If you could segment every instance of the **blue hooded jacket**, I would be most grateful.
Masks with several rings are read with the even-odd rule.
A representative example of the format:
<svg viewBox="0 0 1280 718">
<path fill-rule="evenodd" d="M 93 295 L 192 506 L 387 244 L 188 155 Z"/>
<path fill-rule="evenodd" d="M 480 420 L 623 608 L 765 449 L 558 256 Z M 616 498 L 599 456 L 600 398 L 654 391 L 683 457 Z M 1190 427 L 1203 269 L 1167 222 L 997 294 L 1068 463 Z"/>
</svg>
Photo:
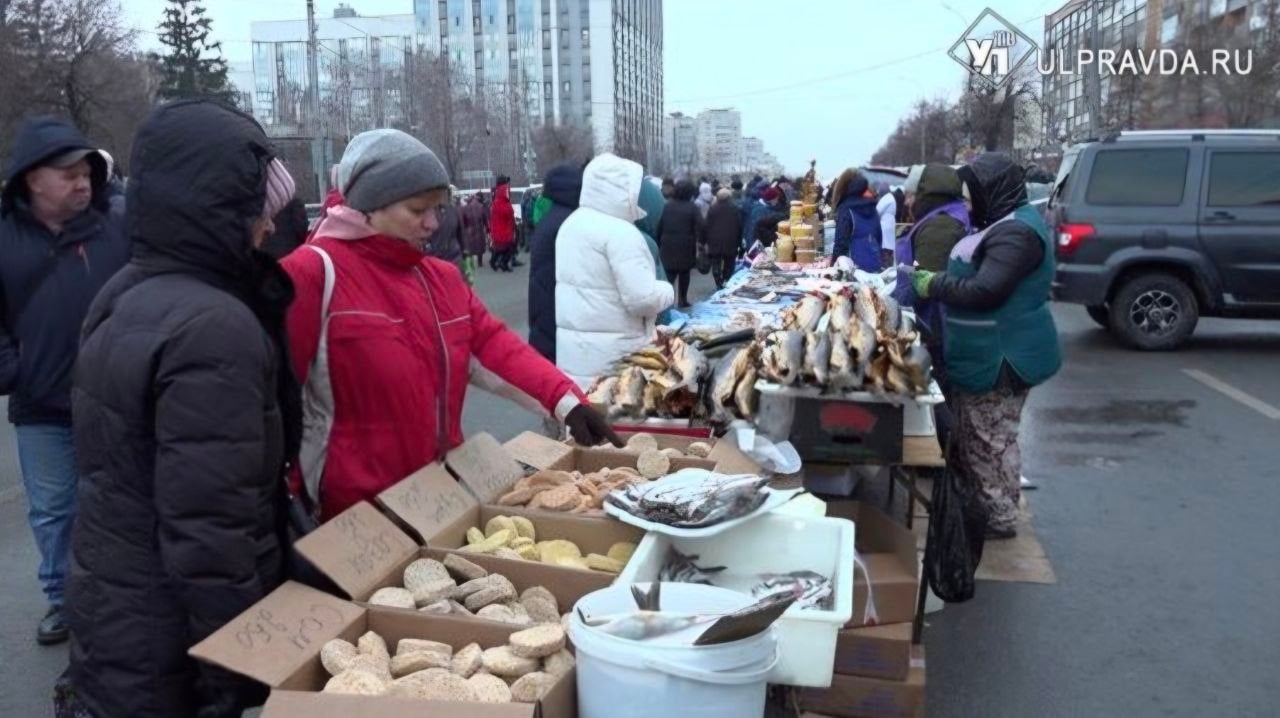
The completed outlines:
<svg viewBox="0 0 1280 718">
<path fill-rule="evenodd" d="M 0 393 L 11 394 L 8 417 L 13 424 L 71 424 L 70 390 L 83 321 L 97 292 L 129 259 L 130 245 L 125 229 L 123 198 L 110 192 L 105 161 L 96 151 L 86 156 L 91 166 L 92 199 L 89 208 L 65 224 L 57 237 L 33 216 L 24 175 L 54 157 L 71 150 L 95 148 L 72 125 L 55 118 L 41 117 L 28 120 L 17 131 L 0 201 L 0 317 Z"/>
<path fill-rule="evenodd" d="M 859 177 L 854 181 L 836 209 L 836 229 L 833 253 L 835 257 L 850 256 L 858 268 L 870 272 L 881 272 L 880 252 L 882 233 L 875 199 L 863 196 L 867 186 L 865 178 Z"/>
</svg>

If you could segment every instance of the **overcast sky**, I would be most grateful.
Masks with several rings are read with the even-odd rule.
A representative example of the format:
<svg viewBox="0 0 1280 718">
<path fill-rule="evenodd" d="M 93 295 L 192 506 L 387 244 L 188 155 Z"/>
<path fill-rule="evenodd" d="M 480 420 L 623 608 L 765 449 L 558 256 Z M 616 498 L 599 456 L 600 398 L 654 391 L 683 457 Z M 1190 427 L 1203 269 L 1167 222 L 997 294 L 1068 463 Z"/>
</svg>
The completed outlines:
<svg viewBox="0 0 1280 718">
<path fill-rule="evenodd" d="M 865 162 L 919 98 L 955 97 L 965 73 L 945 52 L 988 5 L 1040 43 L 1043 35 L 1043 16 L 1066 0 L 893 0 L 885 2 L 862 0 L 665 0 L 665 111 L 697 112 L 710 107 L 733 107 L 741 111 L 744 136 L 758 136 L 791 172 L 803 171 L 814 157 L 823 176 L 831 176 L 846 166 Z M 208 0 L 206 5 L 229 61 L 250 60 L 250 21 L 305 18 L 305 0 Z M 141 30 L 154 32 L 165 4 L 164 0 L 121 0 L 128 20 Z M 412 13 L 412 0 L 348 0 L 361 15 Z M 337 0 L 316 0 L 318 15 L 330 16 Z M 155 47 L 156 35 L 143 32 L 138 41 L 145 47 Z"/>
</svg>

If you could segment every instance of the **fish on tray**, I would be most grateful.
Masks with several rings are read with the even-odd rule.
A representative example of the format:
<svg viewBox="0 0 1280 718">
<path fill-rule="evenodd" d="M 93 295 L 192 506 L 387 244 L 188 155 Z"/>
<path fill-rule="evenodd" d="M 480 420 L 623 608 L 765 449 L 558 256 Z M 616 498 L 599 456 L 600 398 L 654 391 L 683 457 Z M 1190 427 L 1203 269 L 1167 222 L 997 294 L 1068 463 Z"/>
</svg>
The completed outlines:
<svg viewBox="0 0 1280 718">
<path fill-rule="evenodd" d="M 685 469 L 662 479 L 640 486 L 629 486 L 612 492 L 605 498 L 606 502 L 637 518 L 678 528 L 695 528 L 711 526 L 749 514 L 757 509 L 767 498 L 767 478 L 755 475 L 725 475 L 698 469 Z"/>
<path fill-rule="evenodd" d="M 726 570 L 726 566 L 703 567 L 697 564 L 699 555 L 685 555 L 674 549 L 671 549 L 666 561 L 659 572 L 658 579 L 661 582 L 693 583 L 707 585 L 713 585 L 712 579 L 714 575 Z"/>
</svg>

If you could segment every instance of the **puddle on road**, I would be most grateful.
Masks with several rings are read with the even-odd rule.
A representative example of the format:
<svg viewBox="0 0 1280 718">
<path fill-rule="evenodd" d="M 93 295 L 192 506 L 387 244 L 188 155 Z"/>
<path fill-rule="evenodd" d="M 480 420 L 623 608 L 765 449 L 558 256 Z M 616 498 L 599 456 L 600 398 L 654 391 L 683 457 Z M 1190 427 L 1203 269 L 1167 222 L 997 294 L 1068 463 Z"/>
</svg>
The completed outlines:
<svg viewBox="0 0 1280 718">
<path fill-rule="evenodd" d="M 1187 412 L 1198 404 L 1193 400 L 1113 400 L 1102 405 L 1082 407 L 1050 407 L 1039 409 L 1038 414 L 1043 420 L 1053 423 L 1081 424 L 1095 426 L 1118 425 L 1151 425 L 1186 426 Z"/>
<path fill-rule="evenodd" d="M 1083 444 L 1112 444 L 1121 445 L 1138 440 L 1162 436 L 1163 432 L 1151 430 L 1138 430 L 1130 432 L 1109 432 L 1095 431 L 1061 432 L 1053 434 L 1054 441 Z"/>
</svg>

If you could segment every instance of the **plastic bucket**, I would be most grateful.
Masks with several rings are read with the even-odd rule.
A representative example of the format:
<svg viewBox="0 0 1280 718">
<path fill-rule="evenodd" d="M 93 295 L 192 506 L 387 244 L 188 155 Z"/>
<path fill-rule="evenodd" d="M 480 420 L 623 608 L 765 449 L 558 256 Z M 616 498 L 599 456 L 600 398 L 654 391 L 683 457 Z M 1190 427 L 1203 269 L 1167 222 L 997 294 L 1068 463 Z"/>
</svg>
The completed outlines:
<svg viewBox="0 0 1280 718">
<path fill-rule="evenodd" d="M 569 633 L 576 650 L 578 707 L 580 718 L 650 718 L 654 716 L 686 716 L 700 718 L 734 718 L 763 715 L 768 677 L 778 659 L 777 644 L 773 629 L 739 641 L 711 646 L 693 646 L 692 639 L 710 624 L 655 639 L 636 641 L 613 636 L 583 625 L 578 609 L 590 616 L 628 613 L 636 608 L 629 587 L 616 586 L 584 596 L 573 610 Z M 724 613 L 751 605 L 752 599 L 734 591 L 695 584 L 662 583 L 661 609 L 675 613 Z"/>
</svg>

